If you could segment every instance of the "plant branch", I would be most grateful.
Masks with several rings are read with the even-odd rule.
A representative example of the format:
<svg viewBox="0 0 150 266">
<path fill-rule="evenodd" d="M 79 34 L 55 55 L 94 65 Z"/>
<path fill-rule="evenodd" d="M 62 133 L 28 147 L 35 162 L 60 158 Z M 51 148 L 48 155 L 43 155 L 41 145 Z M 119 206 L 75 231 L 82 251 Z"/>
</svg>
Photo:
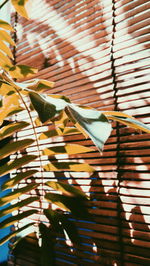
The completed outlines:
<svg viewBox="0 0 150 266">
<path fill-rule="evenodd" d="M 0 78 L 0 82 L 1 82 L 5 84 L 10 85 L 10 83 L 1 79 Z"/>
<path fill-rule="evenodd" d="M 0 5 L 0 9 L 2 9 L 2 7 L 10 0 L 6 0 Z"/>
<path fill-rule="evenodd" d="M 15 89 L 23 103 L 28 113 L 31 123 L 35 137 L 35 140 L 37 144 L 38 153 L 39 155 L 40 167 L 42 182 L 42 199 L 40 196 L 40 215 L 41 215 L 43 211 L 42 208 L 42 201 L 44 197 L 44 186 L 43 177 L 44 179 L 43 174 L 43 170 L 41 156 L 39 145 L 39 143 L 36 130 L 34 125 L 34 121 L 33 120 L 29 109 L 21 94 L 19 90 L 15 87 Z M 40 217 L 39 220 L 40 222 Z"/>
</svg>

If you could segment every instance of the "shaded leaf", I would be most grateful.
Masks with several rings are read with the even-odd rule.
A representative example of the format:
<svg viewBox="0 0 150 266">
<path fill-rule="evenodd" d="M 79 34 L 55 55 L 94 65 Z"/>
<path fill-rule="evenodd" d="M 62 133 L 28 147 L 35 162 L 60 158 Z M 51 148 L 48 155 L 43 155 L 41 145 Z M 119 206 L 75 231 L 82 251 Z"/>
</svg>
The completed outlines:
<svg viewBox="0 0 150 266">
<path fill-rule="evenodd" d="M 87 198 L 86 194 L 82 191 L 73 186 L 74 185 L 67 184 L 63 182 L 48 181 L 47 183 L 46 181 L 46 185 L 50 186 L 51 187 L 55 190 L 62 192 L 69 196 L 71 196 Z"/>
<path fill-rule="evenodd" d="M 18 158 L 11 162 L 9 162 L 0 167 L 0 176 L 2 176 L 12 171 L 13 170 L 18 168 L 26 164 L 27 164 L 32 161 L 36 159 L 38 157 L 34 155 L 24 155 L 26 156 L 22 156 L 21 158 Z"/>
<path fill-rule="evenodd" d="M 26 241 L 25 237 L 28 237 L 29 236 L 30 238 L 31 234 L 33 236 L 34 234 L 34 239 L 35 237 L 37 241 L 36 231 L 35 227 L 32 223 L 32 225 L 22 231 L 18 234 L 17 235 L 15 239 L 13 239 L 13 241 L 12 245 L 9 241 L 9 248 L 13 250 L 15 249 L 19 248 L 20 246 L 19 247 L 16 245 L 20 242 L 22 242 L 22 244 L 20 244 L 24 246 L 24 240 Z M 15 252 L 17 252 L 16 250 L 14 251 L 14 255 L 14 257 L 16 253 Z"/>
<path fill-rule="evenodd" d="M 65 230 L 68 236 L 72 243 L 79 244 L 80 242 L 80 240 L 78 232 L 77 227 L 73 221 L 69 220 L 68 216 L 67 218 L 68 215 L 67 214 L 63 214 L 59 216 L 60 221 L 64 230 Z"/>
<path fill-rule="evenodd" d="M 57 233 L 63 233 L 64 235 L 64 230 L 66 231 L 72 243 L 79 243 L 79 237 L 78 233 L 77 228 L 74 223 L 70 220 L 69 219 L 67 214 L 60 213 L 60 212 L 49 209 L 45 210 L 44 209 L 44 213 L 50 222 L 52 229 L 53 230 Z M 65 235 L 64 236 L 65 238 Z"/>
<path fill-rule="evenodd" d="M 27 147 L 31 145 L 34 141 L 33 139 L 22 139 L 24 140 L 13 141 L 15 142 L 10 142 L 4 146 L 4 147 L 0 149 L 0 160 L 10 155 Z"/>
<path fill-rule="evenodd" d="M 12 200 L 16 199 L 21 196 L 21 195 L 34 189 L 39 185 L 37 184 L 31 184 L 29 185 L 28 185 L 24 187 L 17 189 L 16 189 L 12 192 L 11 192 L 4 196 L 0 198 L 0 206 L 2 206 L 6 205 L 6 204 L 11 202 Z"/>
<path fill-rule="evenodd" d="M 24 128 L 30 125 L 29 123 L 22 121 L 21 122 L 17 122 L 8 124 L 7 126 L 3 126 L 0 130 L 0 140 L 1 140 L 14 134 L 15 132 L 19 131 Z"/>
<path fill-rule="evenodd" d="M 69 162 L 56 162 L 54 163 L 50 163 L 44 166 L 43 166 L 46 171 L 61 171 L 66 170 L 78 172 L 93 172 L 94 170 L 94 168 L 90 166 L 91 165 L 85 163 Z"/>
<path fill-rule="evenodd" d="M 66 196 L 54 193 L 46 193 L 45 198 L 47 200 L 51 203 L 54 203 L 55 204 L 62 209 L 66 210 L 67 211 L 71 211 L 69 207 L 71 206 L 68 207 L 68 202 L 71 197 Z"/>
<path fill-rule="evenodd" d="M 30 92 L 29 95 L 31 101 L 34 108 L 37 112 L 42 123 L 43 123 L 53 118 L 59 114 L 65 107 L 67 105 L 67 101 L 66 101 L 63 99 L 59 99 L 57 98 L 44 95 L 40 95 L 34 92 Z"/>
<path fill-rule="evenodd" d="M 39 197 L 31 197 L 27 198 L 24 200 L 17 202 L 16 204 L 10 205 L 6 208 L 5 209 L 1 209 L 0 212 L 0 217 L 2 217 L 13 212 L 14 211 L 16 211 L 20 209 L 21 207 L 26 206 L 31 203 L 35 201 L 39 200 Z"/>
<path fill-rule="evenodd" d="M 30 98 L 30 99 L 34 108 L 37 112 L 42 123 L 43 123 L 54 117 L 56 114 L 57 113 L 55 105 L 47 103 L 45 99 L 39 95 L 35 93 L 31 93 L 29 94 Z"/>
<path fill-rule="evenodd" d="M 49 228 L 47 228 L 45 224 L 40 223 L 39 226 L 40 231 L 41 235 L 42 244 L 41 247 L 41 257 L 40 255 L 41 262 L 40 266 L 54 266 L 55 264 L 55 256 L 54 245 L 54 241 L 53 236 Z"/>
<path fill-rule="evenodd" d="M 19 184 L 20 181 L 34 175 L 34 174 L 38 172 L 37 170 L 26 170 L 28 171 L 19 173 L 13 178 L 7 180 L 3 183 L 1 188 L 3 189 L 1 190 L 9 189 L 7 188 L 12 188 L 16 185 Z"/>
<path fill-rule="evenodd" d="M 11 0 L 11 2 L 14 7 L 19 14 L 20 15 L 28 19 L 29 18 L 28 15 L 27 6 L 26 5 L 29 0 Z"/>
<path fill-rule="evenodd" d="M 32 226 L 22 231 L 21 234 L 18 234 L 16 239 L 15 237 L 13 240 L 14 241 L 9 242 L 9 247 L 12 251 L 13 249 L 13 255 L 16 256 L 18 254 L 20 254 L 20 251 L 23 247 L 23 250 L 25 246 L 29 246 L 32 242 L 32 241 L 34 237 L 34 244 L 36 245 L 37 251 L 38 253 L 39 251 L 39 247 L 37 247 L 38 241 L 37 235 L 36 232 L 37 231 L 35 226 L 33 224 Z"/>
<path fill-rule="evenodd" d="M 88 211 L 85 205 L 86 199 L 80 196 L 70 196 L 62 195 L 54 193 L 46 193 L 45 198 L 50 202 L 55 204 L 62 209 L 67 210 L 65 211 L 70 211 L 75 217 L 82 218 L 87 218 L 89 216 Z"/>
<path fill-rule="evenodd" d="M 133 117 L 121 112 L 113 111 L 108 111 L 103 113 L 107 116 L 108 119 L 114 120 L 116 121 L 124 124 L 135 129 L 141 130 L 147 133 L 150 133 L 150 126 L 147 125 L 137 120 Z"/>
<path fill-rule="evenodd" d="M 29 216 L 34 214 L 38 212 L 38 210 L 34 210 L 36 209 L 32 210 L 28 210 L 18 214 L 14 216 L 9 217 L 0 223 L 0 229 L 2 229 L 14 224 L 15 223 L 22 220 L 23 219 L 28 217 Z"/>
<path fill-rule="evenodd" d="M 66 111 L 69 116 L 74 123 L 77 127 L 78 129 L 78 124 L 82 127 L 85 132 L 89 135 L 92 140 L 99 149 L 101 151 L 103 148 L 104 143 L 105 143 L 109 136 L 111 132 L 111 126 L 107 119 L 105 115 L 104 115 L 99 111 L 92 109 L 88 109 L 79 107 L 72 104 L 72 106 L 70 103 L 70 105 L 66 107 Z"/>
<path fill-rule="evenodd" d="M 58 233 L 59 231 L 59 233 L 63 233 L 63 229 L 60 223 L 59 215 L 60 215 L 58 212 L 51 209 L 45 209 L 44 212 L 45 215 L 50 222 L 50 225 L 52 229 L 53 230 Z"/>
<path fill-rule="evenodd" d="M 49 156 L 58 154 L 62 154 L 67 153 L 68 155 L 73 154 L 77 154 L 91 152 L 95 150 L 88 147 L 76 144 L 67 144 L 62 146 L 57 146 L 49 147 L 43 150 L 43 154 Z"/>
<path fill-rule="evenodd" d="M 58 128 L 59 129 L 55 128 L 57 129 L 53 129 L 45 132 L 40 135 L 39 138 L 40 140 L 49 138 L 57 136 L 62 135 L 62 131 Z"/>
<path fill-rule="evenodd" d="M 17 236 L 15 237 L 20 237 L 18 236 L 22 233 L 23 235 L 23 231 L 27 229 L 28 227 L 28 233 L 29 235 L 29 230 L 31 226 L 32 228 L 33 231 L 33 227 L 32 227 L 34 224 L 35 223 L 30 223 L 22 227 L 17 230 L 16 230 L 2 238 L 1 240 L 0 238 L 0 245 L 4 244 L 6 242 L 11 239 L 11 238 Z"/>
</svg>

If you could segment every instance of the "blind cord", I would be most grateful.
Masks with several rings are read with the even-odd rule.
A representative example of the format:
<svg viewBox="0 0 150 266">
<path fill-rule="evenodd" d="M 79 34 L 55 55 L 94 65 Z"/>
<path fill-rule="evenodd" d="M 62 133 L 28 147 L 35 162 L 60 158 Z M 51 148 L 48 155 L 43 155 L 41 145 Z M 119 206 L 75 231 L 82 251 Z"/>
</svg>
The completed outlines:
<svg viewBox="0 0 150 266">
<path fill-rule="evenodd" d="M 14 29 L 13 35 L 13 39 L 16 45 L 17 39 L 17 31 L 16 29 L 18 21 L 18 16 L 17 12 L 15 12 L 14 17 L 13 27 Z M 13 54 L 13 64 L 16 65 L 16 46 L 13 46 L 12 52 Z M 11 248 L 10 251 L 9 255 L 11 255 L 14 257 L 10 258 L 13 259 L 13 265 L 15 266 L 17 265 L 16 256 L 13 256 L 12 252 L 11 254 Z M 14 137 L 15 139 L 16 142 L 18 139 L 18 137 L 16 132 Z M 17 119 L 16 118 L 17 116 L 18 115 L 14 115 L 14 120 L 16 123 Z M 17 159 L 18 154 L 17 151 L 15 154 Z M 18 225 L 15 227 L 19 228 Z M 17 189 L 18 187 L 20 185 L 17 185 Z M 17 80 L 15 79 L 14 79 L 15 81 Z M 18 212 L 19 214 L 19 209 Z M 19 198 L 18 199 L 19 201 Z"/>
</svg>

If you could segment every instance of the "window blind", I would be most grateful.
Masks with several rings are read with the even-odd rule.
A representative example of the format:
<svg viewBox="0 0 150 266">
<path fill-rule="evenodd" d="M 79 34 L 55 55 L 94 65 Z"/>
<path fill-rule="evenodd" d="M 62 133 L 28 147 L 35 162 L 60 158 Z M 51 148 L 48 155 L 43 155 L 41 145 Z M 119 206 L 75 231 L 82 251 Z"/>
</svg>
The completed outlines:
<svg viewBox="0 0 150 266">
<path fill-rule="evenodd" d="M 149 35 L 149 8 L 150 4 L 148 0 L 137 0 L 133 1 L 127 0 L 86 0 L 59 1 L 38 0 L 32 1 L 31 20 L 28 21 L 21 17 L 17 18 L 17 48 L 15 52 L 16 63 L 27 64 L 40 69 L 36 77 L 55 81 L 55 86 L 49 93 L 62 94 L 70 98 L 73 102 L 90 106 L 99 110 L 113 110 L 122 111 L 136 118 L 145 123 L 149 123 L 149 115 L 150 111 L 149 104 L 150 100 L 149 87 L 149 46 L 150 42 Z M 89 163 L 96 169 L 92 177 L 85 173 L 59 172 L 54 174 L 50 172 L 43 173 L 45 180 L 55 179 L 70 183 L 86 192 L 91 197 L 87 207 L 91 216 L 89 220 L 75 220 L 83 243 L 73 249 L 69 248 L 63 238 L 59 235 L 56 247 L 56 265 L 110 265 L 134 266 L 141 265 L 149 265 L 150 261 L 149 254 L 150 241 L 149 230 L 149 194 L 150 190 L 149 175 L 150 163 L 149 159 L 150 151 L 149 135 L 141 132 L 137 132 L 114 122 L 112 134 L 106 144 L 101 156 L 98 151 L 81 155 L 80 159 Z M 38 251 L 34 240 L 30 241 L 30 236 L 28 240 L 32 248 L 29 252 L 26 242 L 15 256 L 15 265 L 39 265 Z M 46 140 L 46 145 L 53 143 L 58 144 L 62 142 L 67 143 L 73 143 L 94 146 L 89 139 L 85 140 L 81 135 L 67 135 L 62 138 L 58 137 Z M 45 129 L 37 125 L 36 129 L 39 135 Z M 41 141 L 41 148 L 45 143 Z M 35 167 L 39 166 L 37 161 Z M 28 130 L 25 135 L 29 135 Z M 51 159 L 55 162 L 56 158 Z"/>
</svg>

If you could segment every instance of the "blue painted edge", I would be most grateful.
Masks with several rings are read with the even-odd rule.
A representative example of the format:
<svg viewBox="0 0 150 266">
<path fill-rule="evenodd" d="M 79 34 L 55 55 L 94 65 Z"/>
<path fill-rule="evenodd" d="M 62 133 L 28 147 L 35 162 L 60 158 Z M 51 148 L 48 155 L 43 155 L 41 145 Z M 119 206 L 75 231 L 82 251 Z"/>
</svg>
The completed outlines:
<svg viewBox="0 0 150 266">
<path fill-rule="evenodd" d="M 9 251 L 8 242 L 4 244 L 0 247 L 0 265 L 3 266 L 7 265 L 8 255 Z M 9 174 L 1 177 L 0 178 L 0 197 L 1 197 L 5 195 L 11 191 L 11 190 L 2 191 L 1 189 L 1 185 L 8 179 L 10 178 Z M 10 227 L 6 227 L 8 228 L 0 229 L 0 238 L 3 238 L 5 235 L 9 234 L 10 231 Z M 11 215 L 12 214 L 8 215 L 2 218 L 0 218 L 0 222 L 1 222 L 5 219 L 7 218 L 5 217 L 10 217 Z M 1 210 L 5 207 L 7 206 L 5 205 L 4 207 L 0 207 L 0 211 Z M 6 205 L 8 206 L 11 204 Z"/>
</svg>

